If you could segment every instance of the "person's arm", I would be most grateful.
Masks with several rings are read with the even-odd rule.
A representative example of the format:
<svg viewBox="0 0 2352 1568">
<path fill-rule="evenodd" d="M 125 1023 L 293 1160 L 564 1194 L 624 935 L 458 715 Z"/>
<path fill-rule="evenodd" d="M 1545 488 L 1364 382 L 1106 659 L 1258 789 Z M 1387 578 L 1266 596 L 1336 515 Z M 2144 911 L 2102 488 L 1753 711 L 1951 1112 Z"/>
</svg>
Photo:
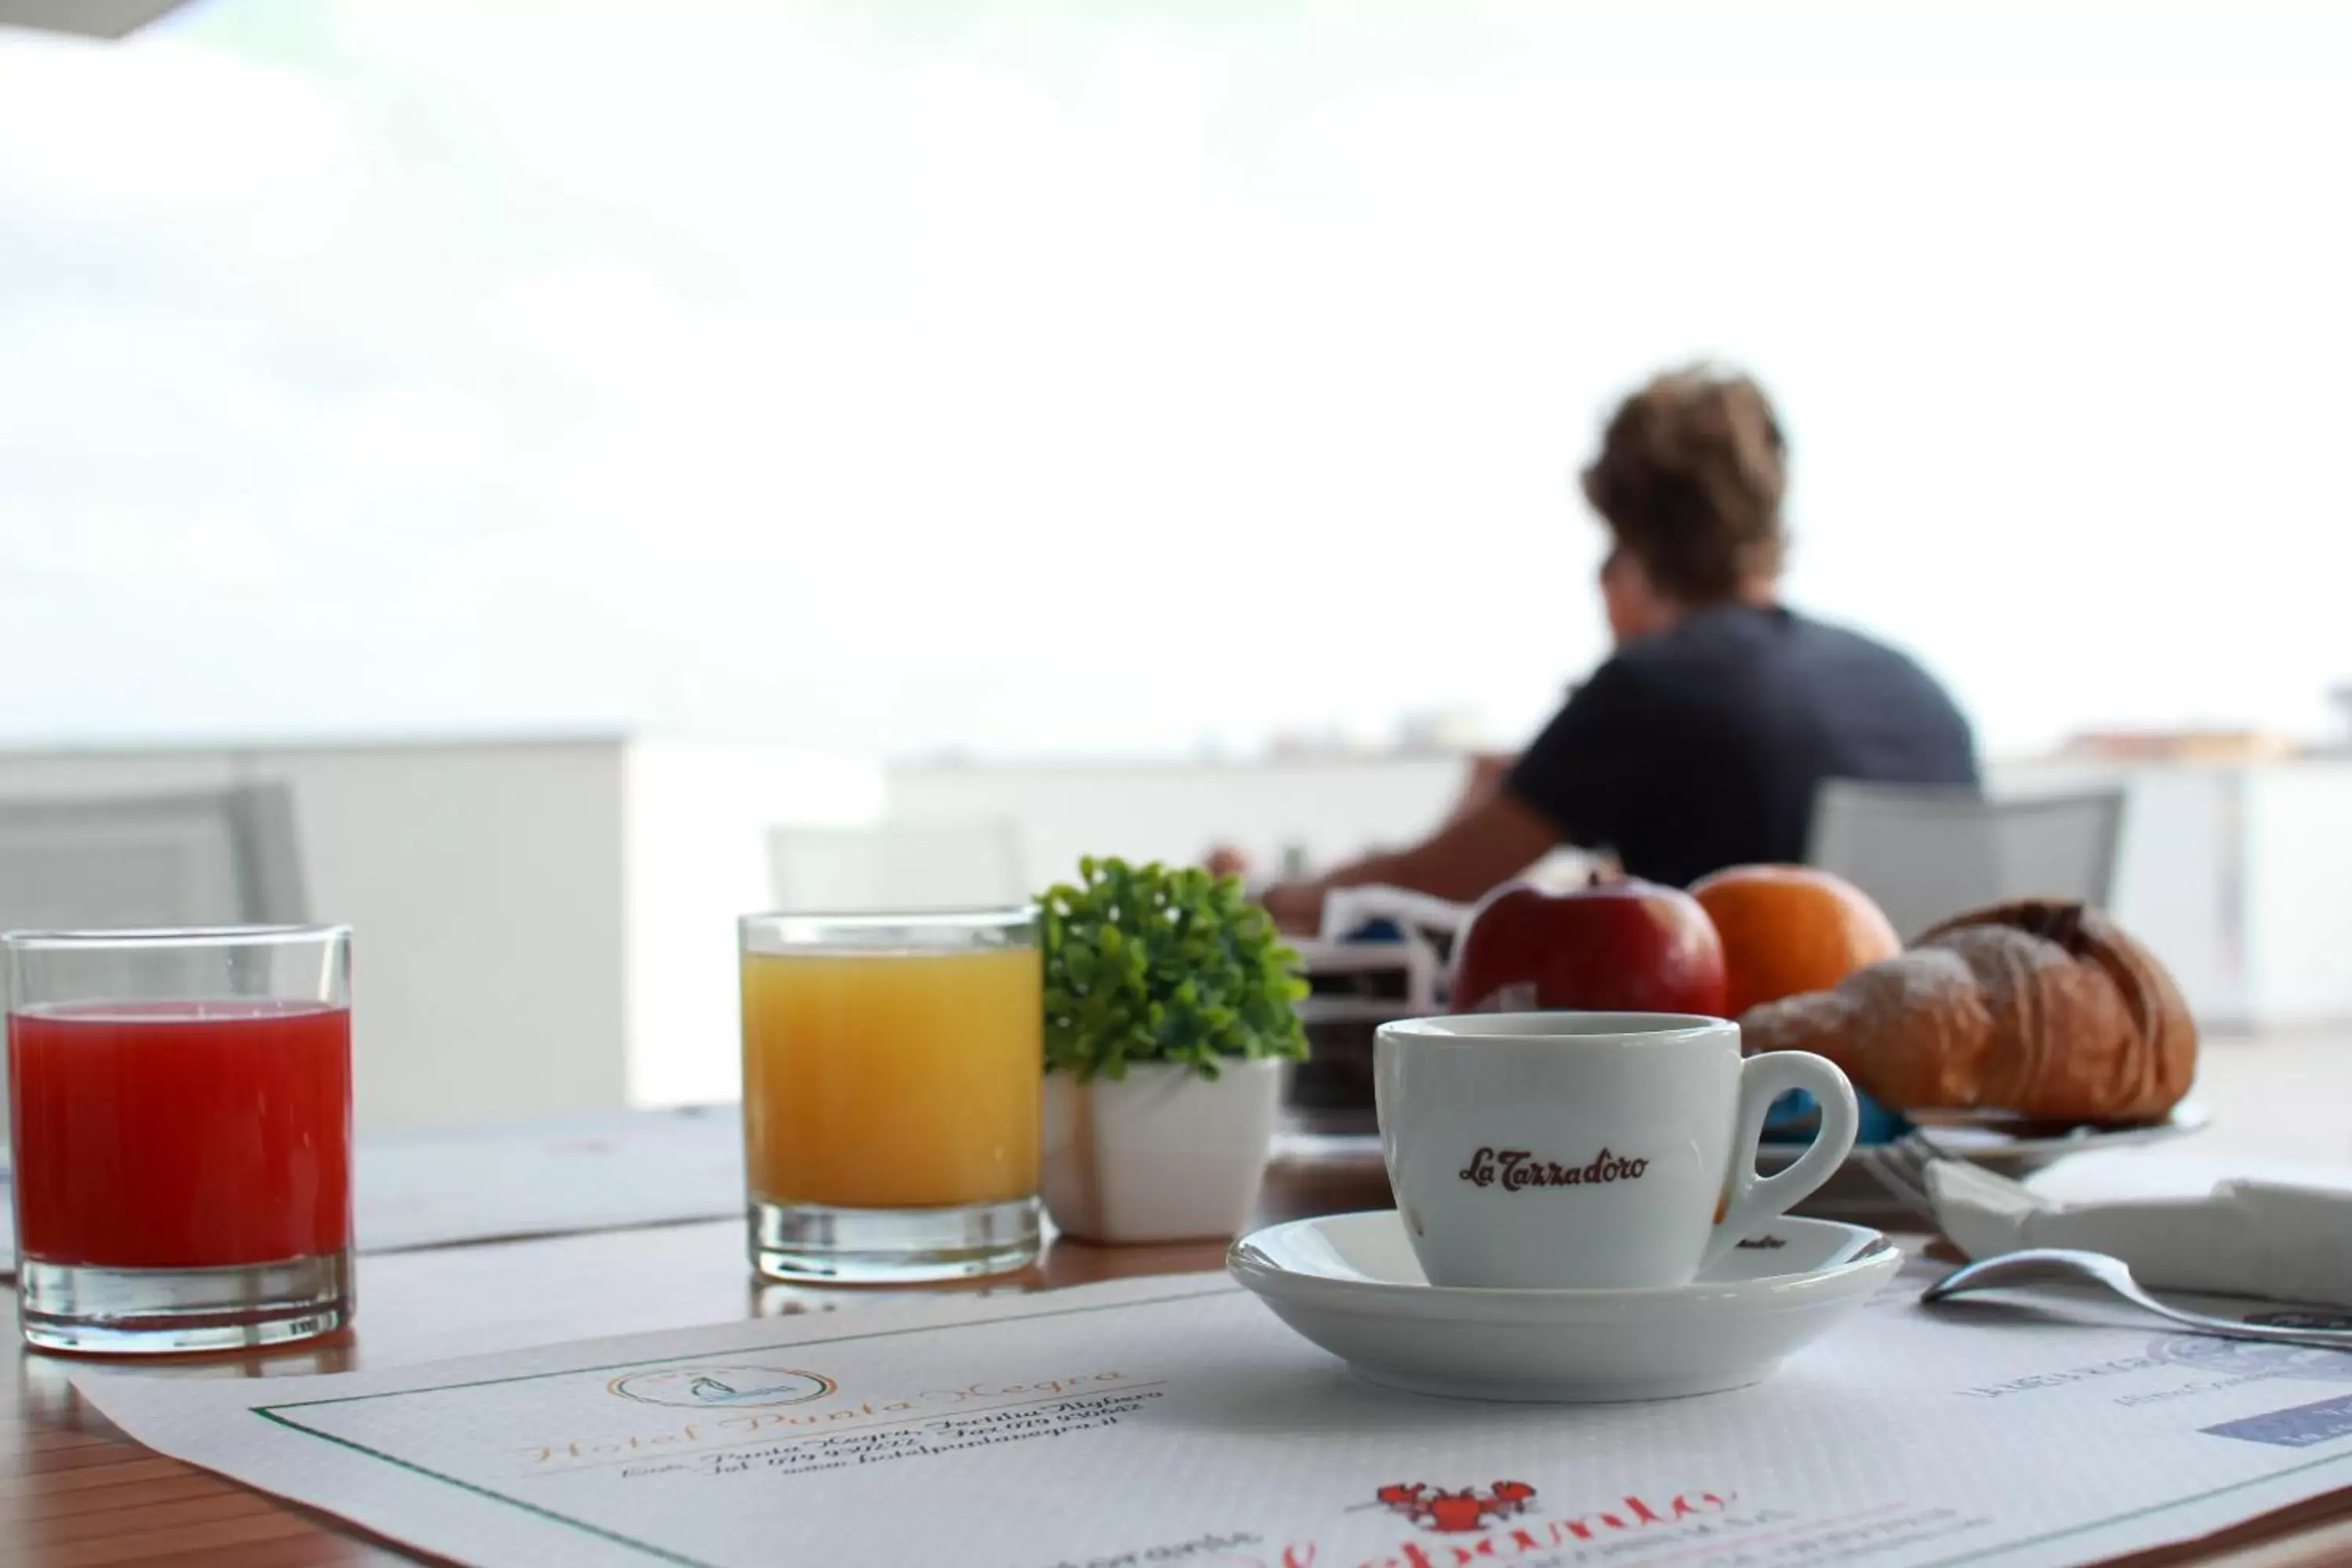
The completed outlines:
<svg viewBox="0 0 2352 1568">
<path fill-rule="evenodd" d="M 1319 929 L 1324 897 L 1331 888 L 1379 882 L 1461 902 L 1474 900 L 1564 842 L 1587 849 L 1612 849 L 1645 793 L 1654 742 L 1647 700 L 1635 672 L 1613 658 L 1580 688 L 1525 752 L 1494 779 L 1491 794 L 1475 805 L 1467 803 L 1430 837 L 1409 850 L 1367 858 L 1316 880 L 1276 885 L 1261 897 L 1283 929 L 1309 935 Z"/>
<path fill-rule="evenodd" d="M 1285 930 L 1310 934 L 1319 928 L 1324 900 L 1331 889 L 1372 884 L 1400 888 L 1460 902 L 1473 901 L 1498 883 L 1527 868 L 1559 842 L 1559 831 L 1542 816 L 1497 787 L 1478 804 L 1466 806 L 1422 843 L 1402 851 L 1370 856 L 1311 881 L 1278 884 L 1263 894 L 1265 906 Z"/>
<path fill-rule="evenodd" d="M 1509 753 L 1478 753 L 1471 756 L 1469 774 L 1458 797 L 1441 823 L 1441 828 L 1451 826 L 1490 801 L 1499 794 L 1516 759 Z"/>
</svg>

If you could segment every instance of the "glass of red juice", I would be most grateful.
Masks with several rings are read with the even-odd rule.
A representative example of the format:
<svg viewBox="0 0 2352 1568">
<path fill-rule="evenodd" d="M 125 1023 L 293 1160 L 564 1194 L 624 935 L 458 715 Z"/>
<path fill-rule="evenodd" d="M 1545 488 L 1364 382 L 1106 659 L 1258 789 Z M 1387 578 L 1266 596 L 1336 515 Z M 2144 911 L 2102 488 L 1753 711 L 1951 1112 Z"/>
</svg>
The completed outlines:
<svg viewBox="0 0 2352 1568">
<path fill-rule="evenodd" d="M 8 977 L 7 1043 L 21 1320 L 26 1341 L 43 1349 L 107 1352 L 180 1352 L 280 1344 L 339 1331 L 352 1315 L 350 931 L 336 925 L 77 932 L 12 932 L 0 939 Z"/>
</svg>

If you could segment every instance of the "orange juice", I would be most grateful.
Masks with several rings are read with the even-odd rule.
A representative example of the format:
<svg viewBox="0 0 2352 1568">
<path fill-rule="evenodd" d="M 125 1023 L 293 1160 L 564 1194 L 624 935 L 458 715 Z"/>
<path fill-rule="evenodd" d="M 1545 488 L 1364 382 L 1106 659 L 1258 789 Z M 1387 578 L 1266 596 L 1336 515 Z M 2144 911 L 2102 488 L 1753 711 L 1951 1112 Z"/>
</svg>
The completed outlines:
<svg viewBox="0 0 2352 1568">
<path fill-rule="evenodd" d="M 741 970 L 747 1176 L 754 1199 L 861 1208 L 937 1207 L 1029 1198 L 1038 1191 L 1042 1068 L 1042 967 L 1038 952 L 1024 947 L 939 952 L 745 952 Z"/>
</svg>

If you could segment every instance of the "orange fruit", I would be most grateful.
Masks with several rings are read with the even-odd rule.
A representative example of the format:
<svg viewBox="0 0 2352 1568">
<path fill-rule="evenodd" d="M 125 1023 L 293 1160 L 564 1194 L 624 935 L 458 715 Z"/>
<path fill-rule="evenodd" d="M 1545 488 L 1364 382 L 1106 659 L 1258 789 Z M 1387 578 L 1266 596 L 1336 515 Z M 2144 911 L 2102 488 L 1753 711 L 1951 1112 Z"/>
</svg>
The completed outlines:
<svg viewBox="0 0 2352 1568">
<path fill-rule="evenodd" d="M 1751 1006 L 1799 994 L 1830 988 L 1856 969 L 1896 954 L 1903 945 L 1887 918 L 1864 891 L 1832 873 L 1801 866 L 1757 865 L 1729 868 L 1701 879 L 1688 889 L 1713 920 L 1723 945 L 1727 978 L 1727 1016 L 1735 1018 Z"/>
</svg>

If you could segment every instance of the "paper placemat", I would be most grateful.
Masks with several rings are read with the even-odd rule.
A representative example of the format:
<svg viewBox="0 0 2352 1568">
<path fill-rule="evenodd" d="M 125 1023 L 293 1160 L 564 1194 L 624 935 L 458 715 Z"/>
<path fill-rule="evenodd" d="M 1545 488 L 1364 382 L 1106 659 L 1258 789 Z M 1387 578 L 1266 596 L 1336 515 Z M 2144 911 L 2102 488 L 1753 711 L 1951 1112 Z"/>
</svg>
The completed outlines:
<svg viewBox="0 0 2352 1568">
<path fill-rule="evenodd" d="M 462 1563 L 767 1568 L 781 1562 L 1053 1568 L 1180 1563 L 1240 1568 L 1567 1568 L 1570 1565 L 2073 1563 L 2193 1539 L 2352 1486 L 2352 1355 L 2168 1334 L 2085 1305 L 2056 1318 L 2016 1305 L 1944 1315 L 1916 1306 L 1917 1269 L 1756 1388 L 1648 1405 L 1574 1407 L 1478 1404 L 1394 1394 L 1358 1381 L 1221 1276 L 1176 1277 L 1031 1296 L 874 1309 L 856 1320 L 763 1321 L 559 1347 L 428 1367 L 303 1379 L 197 1380 L 100 1371 L 75 1379 L 108 1416 L 151 1447 Z"/>
</svg>

